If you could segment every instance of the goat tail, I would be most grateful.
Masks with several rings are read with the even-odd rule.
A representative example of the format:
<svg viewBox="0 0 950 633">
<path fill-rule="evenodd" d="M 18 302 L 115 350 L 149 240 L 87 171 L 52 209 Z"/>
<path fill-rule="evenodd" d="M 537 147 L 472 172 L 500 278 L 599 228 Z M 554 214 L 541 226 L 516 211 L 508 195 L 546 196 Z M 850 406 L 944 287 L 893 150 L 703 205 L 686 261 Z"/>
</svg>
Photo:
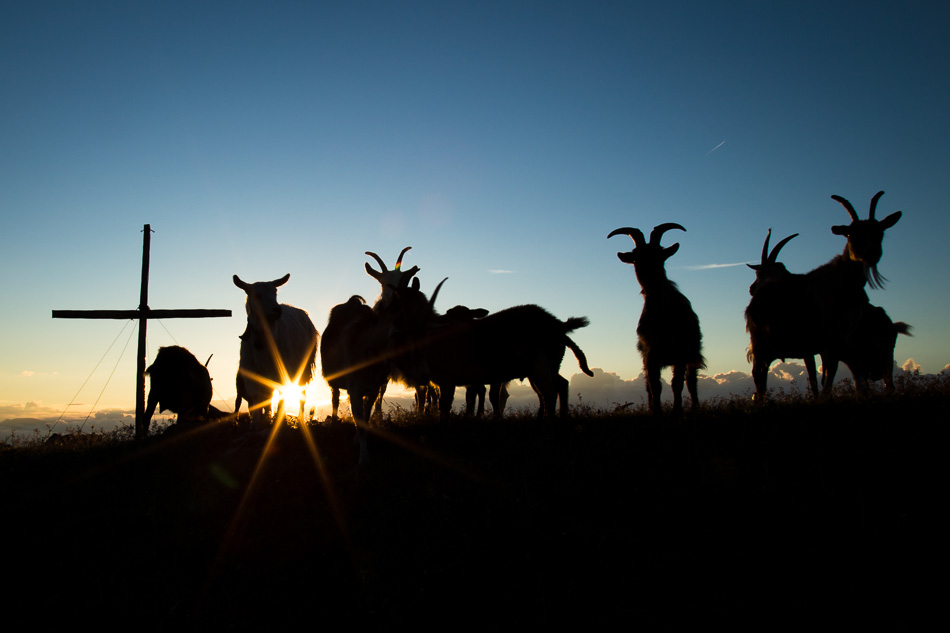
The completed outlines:
<svg viewBox="0 0 950 633">
<path fill-rule="evenodd" d="M 585 327 L 589 325 L 589 319 L 586 317 L 571 317 L 563 322 L 564 328 L 564 332 L 568 333 L 580 328 Z"/>
<path fill-rule="evenodd" d="M 587 362 L 586 356 L 576 343 L 569 337 L 565 335 L 565 343 L 567 347 L 571 349 L 575 356 L 582 371 L 587 375 L 593 377 L 594 375 Z"/>
</svg>

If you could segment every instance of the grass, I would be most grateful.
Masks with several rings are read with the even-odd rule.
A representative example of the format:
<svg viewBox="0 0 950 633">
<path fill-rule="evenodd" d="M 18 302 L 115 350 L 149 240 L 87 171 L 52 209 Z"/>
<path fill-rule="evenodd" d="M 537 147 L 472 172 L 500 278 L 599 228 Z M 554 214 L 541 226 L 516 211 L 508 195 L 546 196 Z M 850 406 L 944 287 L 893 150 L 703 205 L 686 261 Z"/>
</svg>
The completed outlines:
<svg viewBox="0 0 950 633">
<path fill-rule="evenodd" d="M 57 621 L 133 624 L 147 628 L 233 628 L 301 622 L 313 625 L 375 621 L 429 628 L 503 619 L 508 626 L 549 621 L 594 627 L 615 621 L 652 628 L 697 624 L 747 630 L 839 626 L 911 629 L 922 623 L 936 588 L 926 579 L 937 558 L 935 518 L 944 504 L 942 442 L 950 398 L 947 377 L 903 379 L 896 393 L 818 403 L 785 393 L 758 407 L 743 398 L 717 400 L 679 418 L 653 419 L 641 408 L 598 410 L 581 402 L 569 420 L 537 421 L 525 412 L 504 420 L 455 418 L 442 423 L 397 409 L 372 436 L 370 464 L 358 469 L 351 425 L 322 423 L 283 427 L 272 442 L 235 424 L 217 424 L 186 433 L 172 427 L 139 443 L 117 432 L 48 443 L 26 442 L 0 449 L 0 497 L 3 501 L 3 591 L 9 615 L 24 612 L 37 624 Z"/>
</svg>

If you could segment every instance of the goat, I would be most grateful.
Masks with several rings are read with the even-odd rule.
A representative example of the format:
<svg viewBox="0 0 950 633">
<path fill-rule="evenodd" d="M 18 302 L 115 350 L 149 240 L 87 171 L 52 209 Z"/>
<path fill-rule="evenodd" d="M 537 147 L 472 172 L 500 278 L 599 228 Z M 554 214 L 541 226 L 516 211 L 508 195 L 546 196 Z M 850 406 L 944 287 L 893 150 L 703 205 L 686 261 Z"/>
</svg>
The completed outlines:
<svg viewBox="0 0 950 633">
<path fill-rule="evenodd" d="M 395 289 L 408 287 L 411 280 L 419 270 L 418 265 L 406 270 L 402 270 L 402 262 L 404 254 L 412 248 L 408 245 L 400 252 L 393 270 L 389 270 L 382 259 L 374 252 L 366 251 L 365 254 L 375 259 L 380 267 L 379 272 L 372 268 L 368 262 L 364 264 L 366 272 L 381 284 L 381 294 L 374 305 L 374 310 L 378 313 L 390 300 Z"/>
<path fill-rule="evenodd" d="M 805 358 L 809 355 L 822 354 L 824 373 L 837 366 L 837 358 L 841 358 L 840 342 L 851 337 L 862 312 L 869 303 L 864 286 L 869 283 L 872 288 L 880 288 L 885 280 L 876 269 L 881 257 L 884 232 L 900 220 L 901 212 L 896 212 L 879 221 L 873 216 L 882 191 L 872 197 L 868 220 L 860 220 L 849 201 L 838 195 L 830 196 L 845 207 L 852 220 L 852 224 L 832 226 L 832 233 L 846 237 L 847 241 L 844 251 L 825 264 L 803 275 L 789 275 L 765 284 L 755 292 L 745 312 L 746 322 L 751 342 L 749 356 L 753 363 L 753 377 L 756 387 L 755 399 L 766 398 L 768 370 L 773 360 L 780 358 Z M 830 382 L 823 374 L 822 393 L 828 395 L 832 391 Z"/>
<path fill-rule="evenodd" d="M 660 239 L 665 232 L 672 229 L 686 231 L 684 227 L 675 223 L 665 223 L 654 227 L 648 243 L 639 229 L 629 227 L 617 229 L 608 234 L 608 239 L 616 235 L 630 235 L 635 245 L 633 250 L 616 254 L 622 262 L 634 265 L 635 273 L 641 287 L 644 302 L 637 328 L 638 341 L 637 348 L 642 356 L 650 408 L 656 416 L 662 413 L 660 373 L 664 367 L 673 366 L 671 386 L 674 398 L 673 411 L 678 414 L 682 409 L 682 391 L 684 379 L 691 398 L 691 405 L 694 409 L 698 406 L 697 379 L 698 370 L 706 367 L 702 351 L 702 338 L 699 321 L 688 300 L 668 278 L 665 269 L 665 261 L 678 251 L 679 242 L 667 247 L 660 246 Z"/>
<path fill-rule="evenodd" d="M 153 363 L 144 372 L 150 377 L 150 387 L 146 406 L 144 427 L 147 434 L 151 419 L 158 405 L 160 411 L 169 410 L 178 414 L 178 423 L 190 422 L 207 415 L 212 397 L 212 387 L 210 375 L 206 366 L 201 364 L 189 350 L 179 346 L 160 347 Z"/>
<path fill-rule="evenodd" d="M 348 394 L 360 449 L 360 463 L 366 462 L 367 454 L 367 442 L 366 431 L 374 405 L 380 399 L 389 377 L 389 364 L 383 359 L 386 348 L 386 332 L 379 327 L 379 315 L 370 308 L 362 297 L 354 295 L 346 302 L 331 309 L 321 345 L 321 361 L 323 374 L 331 388 L 332 396 L 333 418 L 337 417 L 340 390 L 344 389 Z"/>
<path fill-rule="evenodd" d="M 311 382 L 315 369 L 316 350 L 319 334 L 305 310 L 277 302 L 277 288 L 290 280 L 288 274 L 274 281 L 246 283 L 236 275 L 232 276 L 234 284 L 246 293 L 247 328 L 241 338 L 238 383 L 243 380 L 243 388 L 238 388 L 239 398 L 244 396 L 253 415 L 255 426 L 263 426 L 265 416 L 270 417 L 270 403 L 273 391 L 283 385 L 291 382 L 303 387 Z M 304 405 L 301 401 L 300 414 L 302 419 Z"/>
<path fill-rule="evenodd" d="M 756 274 L 756 279 L 750 286 L 749 291 L 752 296 L 764 285 L 770 282 L 778 280 L 785 280 L 792 275 L 782 263 L 777 261 L 777 257 L 783 246 L 800 234 L 796 233 L 783 239 L 769 252 L 768 248 L 771 234 L 770 228 L 763 246 L 760 264 L 747 264 Z M 818 397 L 818 386 L 817 369 L 815 364 L 814 355 L 817 351 L 817 347 L 814 353 L 805 353 L 803 359 L 807 372 L 810 391 L 814 397 Z M 746 358 L 752 359 L 751 346 Z"/>
<path fill-rule="evenodd" d="M 893 390 L 894 351 L 898 334 L 911 336 L 911 326 L 903 322 L 893 322 L 883 308 L 867 304 L 861 311 L 854 326 L 838 349 L 840 360 L 848 366 L 852 373 L 856 392 L 860 394 L 868 393 L 870 381 L 883 380 L 887 389 Z M 832 366 L 826 367 L 823 377 L 823 387 L 829 391 L 833 390 L 833 384 L 837 367 L 837 359 Z"/>
<path fill-rule="evenodd" d="M 566 347 L 573 351 L 583 372 L 592 375 L 583 352 L 567 334 L 588 324 L 587 317 L 574 317 L 561 321 L 537 305 L 515 306 L 478 319 L 440 324 L 434 306 L 442 280 L 429 300 L 419 291 L 417 279 L 411 287 L 395 290 L 389 304 L 381 313 L 387 331 L 391 333 L 391 353 L 395 374 L 410 385 L 435 383 L 440 389 L 440 414 L 446 418 L 451 410 L 455 387 L 461 385 L 500 385 L 510 380 L 528 378 L 541 403 L 538 417 L 553 417 L 557 400 L 561 399 L 560 415 L 567 417 L 567 381 L 558 372 Z"/>
<path fill-rule="evenodd" d="M 413 247 L 407 246 L 400 251 L 393 269 L 389 270 L 382 258 L 374 252 L 366 251 L 365 254 L 376 260 L 380 267 L 379 271 L 372 268 L 368 262 L 364 264 L 365 269 L 368 274 L 381 284 L 381 292 L 373 307 L 374 312 L 378 314 L 383 307 L 388 304 L 394 290 L 398 288 L 405 288 L 419 271 L 419 266 L 414 266 L 407 270 L 402 270 L 403 256 Z M 421 412 L 428 397 L 427 386 L 417 386 L 416 401 Z M 387 385 L 383 384 L 375 406 L 375 414 L 381 415 L 382 402 Z M 338 391 L 335 398 L 339 398 Z"/>
<path fill-rule="evenodd" d="M 488 310 L 481 308 L 472 309 L 462 305 L 458 305 L 451 308 L 437 318 L 438 326 L 443 327 L 447 325 L 463 323 L 483 318 L 489 314 Z M 479 417 L 483 416 L 486 391 L 485 385 L 465 385 L 465 399 L 466 403 L 465 416 L 470 417 L 475 416 Z M 490 400 L 492 404 L 494 417 L 501 417 L 508 398 L 507 383 L 493 384 L 489 386 Z"/>
</svg>

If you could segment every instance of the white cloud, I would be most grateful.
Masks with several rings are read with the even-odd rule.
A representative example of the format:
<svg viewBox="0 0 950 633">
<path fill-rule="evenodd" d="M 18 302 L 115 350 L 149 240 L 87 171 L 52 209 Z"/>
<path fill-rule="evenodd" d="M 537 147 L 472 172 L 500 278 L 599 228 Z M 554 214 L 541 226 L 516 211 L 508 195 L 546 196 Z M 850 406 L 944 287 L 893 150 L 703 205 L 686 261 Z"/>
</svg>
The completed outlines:
<svg viewBox="0 0 950 633">
<path fill-rule="evenodd" d="M 745 266 L 750 262 L 738 262 L 736 263 L 708 264 L 702 265 L 692 265 L 679 267 L 683 269 L 695 271 L 700 270 L 704 270 L 724 268 L 741 266 Z"/>
<path fill-rule="evenodd" d="M 921 369 L 921 365 L 912 358 L 906 360 L 902 367 L 903 370 L 910 373 L 919 373 Z"/>
<path fill-rule="evenodd" d="M 515 271 L 503 269 L 490 269 L 487 271 L 491 274 L 513 274 L 514 272 Z"/>
</svg>

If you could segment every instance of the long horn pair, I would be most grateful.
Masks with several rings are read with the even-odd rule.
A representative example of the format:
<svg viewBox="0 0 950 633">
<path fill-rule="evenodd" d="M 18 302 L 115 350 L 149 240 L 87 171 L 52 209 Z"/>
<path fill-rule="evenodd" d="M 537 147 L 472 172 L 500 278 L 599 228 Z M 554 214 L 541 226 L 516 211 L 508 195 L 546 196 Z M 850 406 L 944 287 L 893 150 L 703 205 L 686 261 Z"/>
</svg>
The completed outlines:
<svg viewBox="0 0 950 633">
<path fill-rule="evenodd" d="M 365 254 L 375 259 L 379 265 L 382 272 L 388 272 L 388 268 L 380 256 L 374 252 L 366 251 Z M 396 261 L 395 269 L 397 270 L 401 267 L 404 254 L 413 247 L 407 245 L 400 253 Z"/>
<path fill-rule="evenodd" d="M 775 245 L 770 254 L 768 250 L 771 233 L 771 228 L 770 228 L 763 246 L 761 258 L 761 264 L 763 265 L 775 263 L 778 255 L 781 250 L 790 240 L 799 235 L 798 233 L 793 234 L 785 238 Z"/>
<path fill-rule="evenodd" d="M 854 222 L 859 221 L 859 218 L 852 204 L 846 199 L 838 195 L 833 195 L 830 197 L 843 205 L 846 209 Z M 880 191 L 874 195 L 870 203 L 869 216 L 869 220 L 875 220 L 875 212 L 879 199 L 884 195 L 885 191 Z"/>
</svg>

